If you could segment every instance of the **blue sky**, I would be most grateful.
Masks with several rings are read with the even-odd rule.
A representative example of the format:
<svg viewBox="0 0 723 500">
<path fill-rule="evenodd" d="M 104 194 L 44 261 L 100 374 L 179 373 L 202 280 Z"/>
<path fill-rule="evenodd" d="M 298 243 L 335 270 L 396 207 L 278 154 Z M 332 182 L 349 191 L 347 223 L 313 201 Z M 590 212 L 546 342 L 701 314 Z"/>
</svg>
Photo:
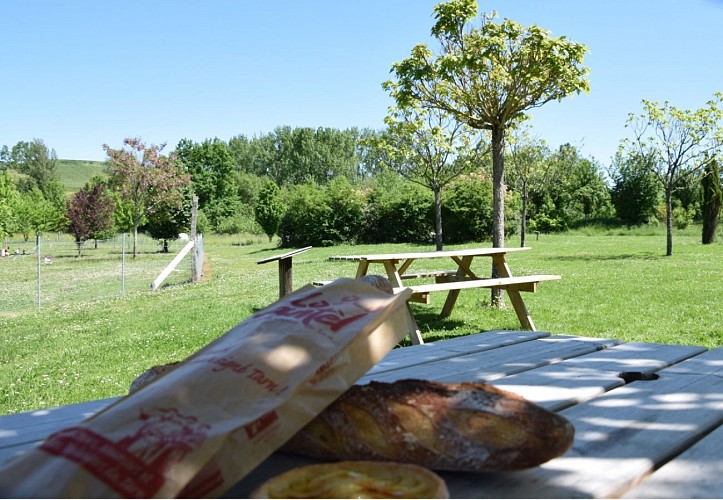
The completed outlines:
<svg viewBox="0 0 723 500">
<path fill-rule="evenodd" d="M 278 126 L 381 128 L 390 100 L 381 87 L 393 63 L 407 57 L 414 44 L 425 42 L 436 48 L 429 34 L 435 0 L 138 0 L 123 1 L 77 0 L 2 0 L 0 10 L 0 145 L 12 146 L 21 140 L 41 139 L 63 159 L 105 160 L 102 144 L 120 148 L 124 137 L 141 137 L 148 143 L 166 143 L 171 151 L 182 137 L 197 141 L 216 137 L 226 140 L 241 133 L 249 137 L 268 133 Z M 580 146 L 584 154 L 606 165 L 624 136 L 627 113 L 641 111 L 641 99 L 668 101 L 679 108 L 698 109 L 717 91 L 723 91 L 723 0 L 479 0 L 480 11 L 497 11 L 500 17 L 539 26 L 589 46 L 585 62 L 590 69 L 590 92 L 532 110 L 534 131 L 553 148 L 567 142 Z"/>
</svg>

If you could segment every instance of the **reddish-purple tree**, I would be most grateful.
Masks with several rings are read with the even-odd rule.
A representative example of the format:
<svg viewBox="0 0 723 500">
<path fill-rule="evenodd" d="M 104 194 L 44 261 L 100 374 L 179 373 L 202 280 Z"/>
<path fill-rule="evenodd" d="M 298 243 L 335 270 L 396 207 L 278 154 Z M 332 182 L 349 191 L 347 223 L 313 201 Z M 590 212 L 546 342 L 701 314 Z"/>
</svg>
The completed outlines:
<svg viewBox="0 0 723 500">
<path fill-rule="evenodd" d="M 133 258 L 137 256 L 137 232 L 144 215 L 153 213 L 160 207 L 180 208 L 183 200 L 183 188 L 190 185 L 192 178 L 179 167 L 175 153 L 166 156 L 160 153 L 166 145 L 145 145 L 140 138 L 125 138 L 123 149 L 115 150 L 104 144 L 103 147 L 109 159 L 110 167 L 111 183 L 131 205 L 133 225 Z"/>
<path fill-rule="evenodd" d="M 78 248 L 78 256 L 80 257 L 83 244 L 95 235 L 109 230 L 113 224 L 113 218 L 114 203 L 103 185 L 98 184 L 92 187 L 86 187 L 81 189 L 68 201 L 66 214 L 69 221 L 70 232 L 74 235 L 76 244 Z"/>
</svg>

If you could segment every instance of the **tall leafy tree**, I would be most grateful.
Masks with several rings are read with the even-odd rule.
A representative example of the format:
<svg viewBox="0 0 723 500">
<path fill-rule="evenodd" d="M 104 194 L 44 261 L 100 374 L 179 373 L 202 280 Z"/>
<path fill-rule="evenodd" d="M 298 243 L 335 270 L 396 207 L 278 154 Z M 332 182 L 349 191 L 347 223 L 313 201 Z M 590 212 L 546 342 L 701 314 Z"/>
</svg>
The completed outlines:
<svg viewBox="0 0 723 500">
<path fill-rule="evenodd" d="M 610 175 L 612 179 L 611 198 L 617 218 L 629 226 L 635 226 L 647 223 L 655 216 L 660 198 L 661 187 L 656 177 L 651 171 L 650 166 L 644 163 L 650 160 L 637 154 L 625 155 L 619 152 L 614 157 Z"/>
<path fill-rule="evenodd" d="M 720 172 L 717 159 L 714 158 L 706 162 L 705 172 L 701 181 L 702 187 L 702 216 L 703 220 L 702 239 L 702 244 L 710 244 L 714 242 L 720 213 L 721 205 L 723 202 L 723 192 L 721 185 Z"/>
<path fill-rule="evenodd" d="M 37 235 L 47 231 L 55 231 L 60 229 L 65 226 L 65 211 L 46 198 L 39 188 L 34 187 L 29 191 L 21 193 L 16 208 L 16 213 L 17 229 L 23 236 L 26 242 L 31 235 Z"/>
<path fill-rule="evenodd" d="M 706 106 L 695 111 L 679 109 L 666 101 L 662 104 L 653 101 L 643 100 L 643 111 L 639 114 L 631 113 L 628 118 L 627 126 L 631 129 L 633 138 L 622 139 L 621 146 L 623 150 L 636 153 L 645 158 L 645 163 L 656 176 L 664 190 L 666 209 L 666 255 L 671 257 L 673 250 L 673 198 L 676 191 L 686 186 L 690 178 L 699 174 L 708 162 L 715 158 L 717 152 L 721 147 L 721 128 L 720 123 L 723 118 L 723 111 L 720 106 L 723 99 L 723 93 L 717 92 Z"/>
<path fill-rule="evenodd" d="M 53 149 L 49 149 L 41 139 L 34 139 L 30 142 L 22 141 L 18 142 L 11 150 L 9 168 L 13 169 L 28 176 L 29 185 L 21 186 L 21 190 L 28 191 L 35 187 L 41 190 L 44 194 L 48 195 L 48 190 L 53 188 L 49 186 L 54 181 L 58 181 L 56 168 L 57 164 L 57 155 Z"/>
<path fill-rule="evenodd" d="M 17 206 L 19 195 L 11 176 L 7 173 L 2 173 L 0 176 L 0 239 L 4 238 L 15 232 L 16 228 Z"/>
<path fill-rule="evenodd" d="M 587 69 L 582 64 L 586 47 L 563 37 L 555 38 L 546 30 L 534 25 L 526 27 L 507 19 L 499 23 L 494 22 L 494 15 L 483 15 L 481 26 L 475 27 L 471 24 L 478 14 L 477 0 L 450 0 L 434 7 L 436 21 L 430 33 L 439 41 L 439 51 L 436 55 L 424 43 L 413 47 L 410 57 L 393 65 L 392 71 L 397 81 L 397 89 L 393 96 L 400 108 L 417 101 L 423 106 L 443 109 L 473 128 L 488 130 L 491 134 L 493 166 L 493 247 L 504 246 L 504 150 L 506 129 L 523 117 L 525 112 L 553 100 L 560 100 L 568 95 L 588 90 Z M 501 301 L 501 291 L 493 291 L 493 302 Z"/>
<path fill-rule="evenodd" d="M 255 207 L 255 220 L 260 225 L 271 242 L 273 237 L 278 231 L 279 226 L 284 210 L 280 190 L 276 184 L 268 178 L 264 183 L 259 194 Z"/>
<path fill-rule="evenodd" d="M 137 243 L 138 229 L 145 214 L 152 214 L 161 207 L 180 207 L 183 201 L 183 188 L 191 184 L 190 176 L 182 171 L 179 167 L 175 153 L 166 156 L 161 153 L 165 145 L 147 145 L 138 138 L 125 138 L 122 149 L 112 149 L 107 145 L 103 145 L 109 160 L 109 172 L 111 179 L 111 185 L 115 186 L 125 199 L 129 202 L 133 227 L 133 258 L 137 257 Z"/>
<path fill-rule="evenodd" d="M 519 192 L 521 199 L 520 228 L 520 246 L 524 247 L 526 243 L 528 210 L 530 198 L 530 191 L 538 191 L 546 181 L 546 175 L 549 170 L 549 151 L 544 141 L 538 138 L 531 136 L 528 130 L 517 129 L 508 143 L 508 157 L 506 161 L 511 180 L 510 184 Z"/>
<path fill-rule="evenodd" d="M 389 166 L 407 179 L 430 189 L 434 197 L 435 242 L 437 250 L 443 250 L 442 204 L 442 189 L 457 177 L 470 171 L 479 148 L 483 147 L 483 137 L 473 129 L 458 121 L 446 111 L 436 108 L 423 108 L 410 105 L 403 108 L 391 108 L 390 113 L 385 120 L 388 127 L 387 134 L 380 136 L 378 146 L 387 151 Z M 392 84 L 387 86 L 394 92 Z"/>
<path fill-rule="evenodd" d="M 79 190 L 67 203 L 67 210 L 66 215 L 69 221 L 69 230 L 74 237 L 78 252 L 78 258 L 82 253 L 82 247 L 87 240 L 109 230 L 113 225 L 113 218 L 114 202 L 103 184 L 97 184 L 91 187 L 87 186 Z"/>
</svg>

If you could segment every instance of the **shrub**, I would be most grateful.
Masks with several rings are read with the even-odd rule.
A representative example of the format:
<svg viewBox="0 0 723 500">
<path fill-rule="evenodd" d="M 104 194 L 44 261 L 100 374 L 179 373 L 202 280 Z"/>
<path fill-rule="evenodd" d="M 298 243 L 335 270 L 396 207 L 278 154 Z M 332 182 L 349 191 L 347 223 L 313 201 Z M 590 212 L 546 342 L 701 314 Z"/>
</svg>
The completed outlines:
<svg viewBox="0 0 723 500">
<path fill-rule="evenodd" d="M 340 177 L 323 186 L 309 183 L 293 186 L 285 192 L 286 208 L 278 229 L 282 246 L 330 246 L 336 244 L 357 241 L 364 224 L 364 201 L 361 193 L 354 188 L 347 179 Z"/>
<path fill-rule="evenodd" d="M 401 179 L 398 175 L 391 173 L 380 174 L 374 182 L 367 197 L 366 226 L 361 239 L 368 243 L 427 243 L 430 235 L 434 229 L 433 201 L 432 192 L 424 187 Z"/>
</svg>

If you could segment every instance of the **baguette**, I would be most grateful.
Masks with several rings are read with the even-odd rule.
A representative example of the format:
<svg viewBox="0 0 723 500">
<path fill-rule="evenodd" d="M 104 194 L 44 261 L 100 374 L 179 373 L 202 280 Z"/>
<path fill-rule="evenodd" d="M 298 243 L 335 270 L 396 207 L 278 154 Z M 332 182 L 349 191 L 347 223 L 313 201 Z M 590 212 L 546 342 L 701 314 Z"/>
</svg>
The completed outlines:
<svg viewBox="0 0 723 500">
<path fill-rule="evenodd" d="M 533 467 L 565 453 L 572 445 L 575 429 L 567 419 L 534 404 L 517 395 L 483 383 L 443 383 L 410 379 L 390 383 L 372 382 L 367 385 L 354 385 L 286 443 L 281 451 L 327 460 L 368 460 L 406 462 L 437 470 L 468 471 L 510 471 Z"/>
</svg>

